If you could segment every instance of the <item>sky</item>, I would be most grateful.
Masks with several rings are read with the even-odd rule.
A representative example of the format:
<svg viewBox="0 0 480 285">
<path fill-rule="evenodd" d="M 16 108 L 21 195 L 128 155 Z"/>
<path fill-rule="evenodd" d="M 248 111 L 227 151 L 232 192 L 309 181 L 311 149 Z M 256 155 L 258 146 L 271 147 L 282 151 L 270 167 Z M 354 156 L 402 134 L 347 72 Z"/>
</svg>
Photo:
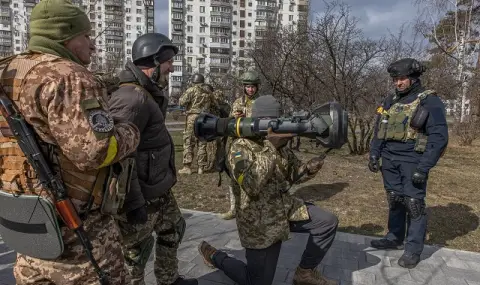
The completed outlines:
<svg viewBox="0 0 480 285">
<path fill-rule="evenodd" d="M 412 22 L 416 17 L 418 9 L 414 4 L 414 0 L 398 1 L 400 0 L 343 0 L 343 2 L 351 6 L 352 14 L 359 19 L 359 25 L 367 36 L 377 38 L 388 34 L 389 30 L 393 33 L 397 32 L 404 22 Z M 156 0 L 155 3 L 155 18 L 157 31 L 161 33 L 168 34 L 168 4 L 169 0 Z M 310 0 L 312 14 L 321 13 L 325 6 L 323 0 Z"/>
</svg>

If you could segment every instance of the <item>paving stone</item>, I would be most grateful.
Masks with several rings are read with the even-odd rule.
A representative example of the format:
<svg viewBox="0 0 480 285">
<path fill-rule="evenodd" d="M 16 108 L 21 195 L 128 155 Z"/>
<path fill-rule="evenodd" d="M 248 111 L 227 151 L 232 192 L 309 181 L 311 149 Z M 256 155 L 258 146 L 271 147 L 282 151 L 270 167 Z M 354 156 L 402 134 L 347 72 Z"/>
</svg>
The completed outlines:
<svg viewBox="0 0 480 285">
<path fill-rule="evenodd" d="M 407 285 L 480 285 L 480 254 L 471 252 L 459 251 L 443 248 L 426 246 L 421 256 L 422 260 L 415 268 L 409 270 L 398 266 L 397 262 L 399 257 L 403 254 L 403 250 L 391 250 L 387 251 L 370 248 L 370 241 L 377 238 L 345 233 L 338 233 L 329 251 L 318 268 L 325 276 L 340 281 L 340 285 L 373 285 L 377 284 L 388 285 L 398 284 Z M 228 285 L 235 284 L 224 273 L 216 269 L 212 269 L 205 265 L 203 259 L 199 254 L 197 248 L 200 240 L 206 240 L 229 255 L 245 262 L 245 250 L 241 245 L 234 220 L 226 221 L 211 213 L 184 210 L 183 213 L 187 223 L 187 230 L 183 241 L 180 245 L 178 252 L 179 264 L 179 273 L 187 277 L 199 278 L 199 284 L 212 285 Z M 291 285 L 296 268 L 300 261 L 308 239 L 308 234 L 302 233 L 293 233 L 288 241 L 283 243 L 273 284 L 280 285 Z M 12 264 L 15 260 L 15 255 L 0 239 L 0 285 L 11 285 L 15 284 L 12 271 Z M 153 253 L 145 269 L 145 282 L 149 285 L 156 284 L 153 272 Z"/>
</svg>

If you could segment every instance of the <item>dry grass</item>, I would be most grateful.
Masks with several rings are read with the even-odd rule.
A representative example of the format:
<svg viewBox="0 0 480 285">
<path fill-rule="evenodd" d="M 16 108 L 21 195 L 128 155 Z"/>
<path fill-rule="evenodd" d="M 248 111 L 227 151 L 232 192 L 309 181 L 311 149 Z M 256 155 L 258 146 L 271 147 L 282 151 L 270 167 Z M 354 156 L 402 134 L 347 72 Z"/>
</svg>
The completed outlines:
<svg viewBox="0 0 480 285">
<path fill-rule="evenodd" d="M 480 192 L 478 188 L 480 181 L 480 144 L 478 143 L 471 147 L 461 147 L 452 140 L 445 155 L 431 173 L 427 193 L 427 203 L 429 217 L 427 243 L 434 244 L 460 249 L 480 252 L 480 232 L 478 228 L 480 209 Z M 296 190 L 295 195 L 318 205 L 335 213 L 340 219 L 340 231 L 377 236 L 381 236 L 386 233 L 387 213 L 388 209 L 384 192 L 381 174 L 375 174 L 368 171 L 366 157 L 351 157 L 341 150 L 331 152 L 327 158 L 324 167 L 319 175 L 307 184 L 300 185 Z M 228 210 L 227 188 L 228 180 L 224 179 L 222 187 L 217 187 L 218 173 L 210 173 L 203 175 L 180 176 L 174 192 L 181 207 L 185 208 L 219 213 Z M 177 165 L 180 169 L 182 163 L 182 152 L 181 133 L 177 131 L 174 135 L 177 153 Z M 314 154 L 303 151 L 297 155 L 306 160 Z M 316 149 L 305 143 L 301 145 L 312 152 L 321 152 L 321 148 Z"/>
</svg>

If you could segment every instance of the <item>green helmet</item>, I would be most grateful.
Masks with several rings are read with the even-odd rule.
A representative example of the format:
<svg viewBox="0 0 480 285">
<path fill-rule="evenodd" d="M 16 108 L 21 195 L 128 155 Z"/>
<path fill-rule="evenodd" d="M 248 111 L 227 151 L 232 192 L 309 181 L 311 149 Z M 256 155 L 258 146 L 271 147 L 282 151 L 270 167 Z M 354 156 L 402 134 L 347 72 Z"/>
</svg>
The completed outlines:
<svg viewBox="0 0 480 285">
<path fill-rule="evenodd" d="M 260 77 L 258 73 L 254 71 L 247 71 L 241 76 L 241 80 L 243 85 L 257 85 L 261 83 Z"/>
</svg>

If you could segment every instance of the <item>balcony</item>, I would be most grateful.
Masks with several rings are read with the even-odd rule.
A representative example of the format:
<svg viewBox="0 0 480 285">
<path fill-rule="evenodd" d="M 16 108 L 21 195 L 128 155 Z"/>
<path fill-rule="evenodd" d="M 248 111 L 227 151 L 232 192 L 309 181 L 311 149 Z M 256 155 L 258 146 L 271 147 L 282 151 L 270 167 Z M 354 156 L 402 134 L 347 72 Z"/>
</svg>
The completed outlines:
<svg viewBox="0 0 480 285">
<path fill-rule="evenodd" d="M 105 0 L 104 3 L 105 6 L 110 6 L 108 5 L 112 6 L 123 7 L 123 1 L 113 0 Z"/>
<path fill-rule="evenodd" d="M 228 69 L 229 67 L 230 69 L 231 63 L 224 63 L 214 62 L 210 62 L 210 67 L 226 68 Z"/>
<path fill-rule="evenodd" d="M 232 19 L 231 18 L 231 16 L 232 14 L 228 12 L 216 11 L 211 11 L 210 14 L 210 16 L 222 16 L 228 18 Z"/>
<path fill-rule="evenodd" d="M 211 6 L 222 6 L 231 7 L 232 5 L 230 0 L 229 1 L 223 0 L 224 1 L 220 0 L 211 0 Z"/>
<path fill-rule="evenodd" d="M 210 48 L 225 48 L 229 49 L 230 47 L 230 43 L 225 43 L 211 42 L 210 44 Z"/>
<path fill-rule="evenodd" d="M 229 28 L 231 27 L 231 23 L 229 22 L 211 22 L 210 25 L 212 27 L 229 27 Z"/>
<path fill-rule="evenodd" d="M 266 11 L 275 12 L 277 9 L 277 7 L 268 6 L 264 5 L 258 5 L 257 3 L 257 10 L 260 11 Z"/>
<path fill-rule="evenodd" d="M 182 20 L 184 19 L 180 19 L 172 18 L 171 22 L 174 24 L 177 24 L 185 22 Z"/>
<path fill-rule="evenodd" d="M 180 87 L 182 86 L 182 82 L 180 81 L 170 81 L 170 86 L 175 87 Z"/>
</svg>

